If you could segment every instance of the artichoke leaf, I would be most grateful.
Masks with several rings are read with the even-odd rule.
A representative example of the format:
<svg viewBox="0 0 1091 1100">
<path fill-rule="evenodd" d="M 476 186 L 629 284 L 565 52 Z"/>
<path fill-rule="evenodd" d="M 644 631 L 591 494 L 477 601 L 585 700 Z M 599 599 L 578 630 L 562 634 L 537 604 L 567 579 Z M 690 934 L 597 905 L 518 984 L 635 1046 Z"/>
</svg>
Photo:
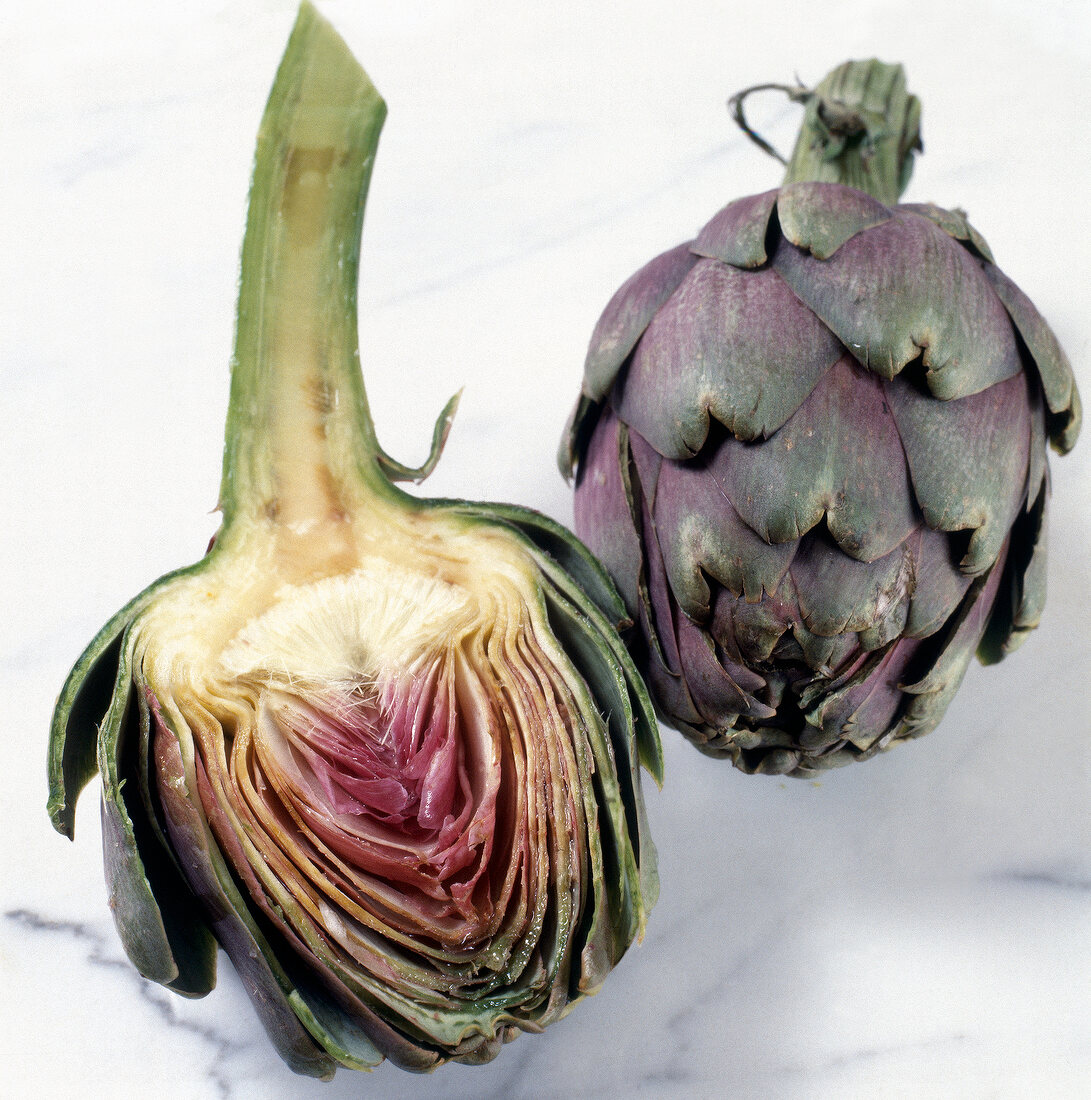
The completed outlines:
<svg viewBox="0 0 1091 1100">
<path fill-rule="evenodd" d="M 1021 372 L 1021 362 L 1006 314 L 977 260 L 931 221 L 911 214 L 895 217 L 852 237 L 829 260 L 820 260 L 788 243 L 779 246 L 772 262 L 777 271 L 864 367 L 890 380 L 921 356 L 932 395 L 945 402 L 984 390 Z"/>
<path fill-rule="evenodd" d="M 1031 439 L 1031 421 L 1026 378 L 1020 375 L 958 400 L 936 403 L 902 378 L 886 385 L 886 394 L 906 456 L 915 495 L 928 526 L 943 531 L 970 530 L 971 535 L 960 567 L 971 576 L 981 574 L 996 561 L 1025 494 Z"/>
<path fill-rule="evenodd" d="M 975 255 L 990 263 L 994 262 L 991 250 L 983 237 L 969 222 L 965 212 L 959 209 L 947 210 L 932 203 L 903 203 L 898 205 L 899 213 L 907 212 L 917 214 L 927 218 L 965 246 Z"/>
<path fill-rule="evenodd" d="M 595 508 L 584 509 L 585 494 L 577 494 L 574 504 L 575 521 L 581 528 L 589 550 L 597 559 L 609 555 L 613 577 L 628 617 L 631 622 L 640 606 L 639 594 L 642 565 L 639 539 L 633 527 L 632 484 L 627 472 L 630 460 L 627 431 L 619 431 L 619 421 L 608 405 L 603 412 L 603 422 L 592 438 L 580 466 L 580 481 L 594 485 Z"/>
<path fill-rule="evenodd" d="M 637 753 L 633 760 L 633 775 L 638 761 L 660 787 L 664 777 L 664 763 L 656 719 L 647 688 L 634 667 L 628 651 L 620 637 L 613 631 L 600 606 L 589 599 L 568 573 L 546 558 L 539 558 L 539 565 L 572 612 L 590 640 L 590 645 L 579 644 L 579 651 L 584 659 L 579 671 L 591 680 L 592 694 L 595 698 L 623 698 L 622 719 L 617 724 L 618 733 L 625 731 L 625 755 L 631 757 L 629 740 L 635 744 Z M 546 597 L 552 607 L 553 592 L 547 588 Z M 609 676 L 602 675 L 608 669 Z"/>
<path fill-rule="evenodd" d="M 1082 409 L 1070 362 L 1052 330 L 1028 297 L 1008 276 L 992 264 L 987 264 L 983 270 L 1035 363 L 1050 414 L 1048 427 L 1051 443 L 1057 452 L 1063 454 L 1071 450 L 1080 431 L 1082 416 Z"/>
<path fill-rule="evenodd" d="M 1045 603 L 1046 581 L 1048 509 L 1048 486 L 1043 484 L 1033 505 L 1018 517 L 1012 529 L 1011 546 L 993 611 L 978 649 L 978 658 L 985 664 L 996 663 L 1019 647 L 1039 624 Z"/>
<path fill-rule="evenodd" d="M 710 577 L 734 594 L 755 602 L 765 594 L 776 594 L 799 546 L 796 542 L 769 543 L 740 517 L 707 467 L 694 463 L 665 465 L 659 474 L 663 492 L 657 497 L 654 519 L 656 535 L 662 551 L 672 592 L 683 611 L 695 621 L 704 621 L 711 609 Z"/>
<path fill-rule="evenodd" d="M 918 737 L 934 729 L 960 686 L 986 627 L 988 614 L 992 606 L 1004 569 L 1005 550 L 997 562 L 984 574 L 975 578 L 955 615 L 951 619 L 939 644 L 938 652 L 924 676 L 911 683 L 903 683 L 900 689 L 913 697 L 906 708 L 895 736 L 900 737 Z"/>
<path fill-rule="evenodd" d="M 696 255 L 718 260 L 734 267 L 749 269 L 761 267 L 768 259 L 766 244 L 773 212 L 779 192 L 775 189 L 760 194 L 733 201 L 716 214 L 702 229 L 689 247 Z"/>
<path fill-rule="evenodd" d="M 605 716 L 599 714 L 588 688 L 578 681 L 573 685 L 580 708 L 587 717 L 588 748 L 592 751 L 587 763 L 593 787 L 602 793 L 591 802 L 589 794 L 584 795 L 591 821 L 596 821 L 602 843 L 601 866 L 592 865 L 592 882 L 605 893 L 590 912 L 584 956 L 585 970 L 579 981 L 580 991 L 594 992 L 634 937 L 642 939 L 647 914 L 658 893 L 654 848 L 649 841 L 644 810 L 634 795 L 635 768 L 628 774 L 616 767 L 617 754 L 614 742 L 620 728 L 632 718 L 630 697 L 620 669 L 600 669 L 603 658 L 590 622 L 557 591 L 546 597 L 545 607 L 555 610 L 551 620 L 561 642 L 581 659 L 582 667 L 593 669 L 596 662 L 601 663 L 593 684 L 612 692 L 612 705 Z"/>
<path fill-rule="evenodd" d="M 796 247 L 810 252 L 816 259 L 826 260 L 855 235 L 889 220 L 893 215 L 889 208 L 865 192 L 837 184 L 815 181 L 799 181 L 784 185 L 778 193 L 776 207 L 781 231 Z"/>
<path fill-rule="evenodd" d="M 648 325 L 612 398 L 618 416 L 667 459 L 687 459 L 700 452 L 710 433 L 711 417 L 739 439 L 749 441 L 774 435 L 797 410 L 843 352 L 836 339 L 772 268 L 747 273 L 715 260 L 703 259 L 694 267 Z"/>
<path fill-rule="evenodd" d="M 383 449 L 378 449 L 377 458 L 384 473 L 392 481 L 407 481 L 420 484 L 431 474 L 441 457 L 461 399 L 462 390 L 452 396 L 442 410 L 434 426 L 429 454 L 423 463 L 416 467 L 410 467 L 393 458 Z"/>
<path fill-rule="evenodd" d="M 774 544 L 794 542 L 824 519 L 840 550 L 861 561 L 872 561 L 889 553 L 909 535 L 917 521 L 907 489 L 908 475 L 901 441 L 879 380 L 861 369 L 851 356 L 845 355 L 824 375 L 795 414 L 763 447 L 748 447 L 728 436 L 709 460 L 709 472 L 739 515 L 764 541 Z"/>
<path fill-rule="evenodd" d="M 194 797 L 197 783 L 192 747 L 184 754 L 178 732 L 170 727 L 169 715 L 163 715 L 154 734 L 154 746 L 165 824 L 194 893 L 205 903 L 213 932 L 234 965 L 275 1048 L 294 1072 L 329 1080 L 337 1066 L 312 1037 L 316 1036 L 291 1003 L 298 1000 L 294 987 L 253 918 L 205 818 L 197 808 L 201 801 Z"/>
<path fill-rule="evenodd" d="M 165 575 L 131 600 L 104 625 L 84 650 L 67 677 L 54 709 L 49 738 L 47 765 L 49 788 L 47 810 L 55 829 L 70 839 L 74 838 L 74 815 L 79 794 L 98 770 L 96 751 L 100 723 L 111 709 L 111 701 L 120 682 L 120 667 L 123 657 L 123 638 L 128 627 L 174 578 L 200 568 L 201 562 Z"/>
<path fill-rule="evenodd" d="M 102 778 L 101 818 L 105 873 L 112 916 L 127 955 L 143 976 L 189 996 L 203 996 L 215 985 L 216 946 L 200 909 L 148 819 L 148 813 L 139 795 L 140 782 L 133 768 L 138 753 L 132 742 L 137 723 L 133 720 L 132 625 L 125 628 L 113 695 L 98 738 L 98 765 Z"/>
<path fill-rule="evenodd" d="M 671 296 L 698 260 L 686 243 L 670 249 L 658 256 L 629 278 L 610 299 L 593 332 L 585 364 L 584 395 L 599 403 L 613 384 L 623 364 L 633 350 L 652 317 Z"/>
</svg>

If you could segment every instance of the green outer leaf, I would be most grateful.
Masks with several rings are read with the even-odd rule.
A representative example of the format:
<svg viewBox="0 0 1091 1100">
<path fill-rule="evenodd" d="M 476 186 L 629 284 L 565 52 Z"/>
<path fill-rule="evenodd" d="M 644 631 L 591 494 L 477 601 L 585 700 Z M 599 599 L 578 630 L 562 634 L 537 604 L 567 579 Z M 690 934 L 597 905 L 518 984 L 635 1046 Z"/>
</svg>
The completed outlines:
<svg viewBox="0 0 1091 1100">
<path fill-rule="evenodd" d="M 965 213 L 962 209 L 947 210 L 932 203 L 910 203 L 898 205 L 899 212 L 907 211 L 926 217 L 981 258 L 991 263 L 994 262 L 991 250 L 983 237 L 969 222 Z"/>
<path fill-rule="evenodd" d="M 54 709 L 49 740 L 47 766 L 49 789 L 47 810 L 55 829 L 72 840 L 74 834 L 74 816 L 78 795 L 97 771 L 96 744 L 99 736 L 98 723 L 107 712 L 115 685 L 123 633 L 169 581 L 203 567 L 208 558 L 164 575 L 131 600 L 107 622 L 86 648 L 70 671 Z"/>
<path fill-rule="evenodd" d="M 773 436 L 796 411 L 844 352 L 832 333 L 770 267 L 746 272 L 712 259 L 701 259 L 650 322 L 628 363 L 623 383 L 610 399 L 618 417 L 666 458 L 686 460 L 705 448 L 713 418 L 741 441 Z"/>
<path fill-rule="evenodd" d="M 890 380 L 909 363 L 923 355 L 927 384 L 936 398 L 947 401 L 981 391 L 1021 372 L 1022 366 L 1008 318 L 979 261 L 928 219 L 910 213 L 889 219 L 850 238 L 830 259 L 821 261 L 787 243 L 779 246 L 771 262 L 795 293 L 823 321 L 863 366 Z"/>
<path fill-rule="evenodd" d="M 615 763 L 622 750 L 629 763 L 629 775 L 625 778 L 619 770 L 619 779 L 625 782 L 625 809 L 629 822 L 629 832 L 639 863 L 640 891 L 643 903 L 638 932 L 642 934 L 644 918 L 657 901 L 659 887 L 655 849 L 651 839 L 638 773 L 639 766 L 643 766 L 660 787 L 663 779 L 663 759 L 656 718 L 646 687 L 632 665 L 628 652 L 595 607 L 581 598 L 583 594 L 555 564 L 539 558 L 540 566 L 557 587 L 554 591 L 547 590 L 547 599 L 555 612 L 550 619 L 561 628 L 568 651 L 580 658 L 578 669 L 588 679 L 594 699 L 614 702 L 606 717 Z M 638 749 L 635 757 L 632 751 L 633 741 Z M 607 641 L 608 649 L 603 651 L 602 642 Z"/>
<path fill-rule="evenodd" d="M 379 450 L 377 457 L 380 465 L 387 477 L 392 481 L 401 480 L 417 483 L 423 482 L 433 471 L 441 456 L 452 426 L 461 399 L 462 389 L 451 397 L 441 411 L 435 423 L 429 453 L 425 461 L 417 467 L 410 467 L 393 458 L 383 450 Z"/>
<path fill-rule="evenodd" d="M 746 197 L 730 203 L 715 215 L 702 229 L 691 245 L 691 251 L 697 255 L 720 260 L 734 267 L 750 269 L 764 265 L 768 259 L 766 243 L 773 211 L 779 192 L 776 188 L 760 194 Z"/>
<path fill-rule="evenodd" d="M 959 568 L 973 576 L 988 570 L 1002 550 L 1025 493 L 1032 433 L 1030 406 L 1026 398 L 1026 378 L 1017 376 L 959 401 L 938 402 L 900 381 L 887 387 L 885 392 L 904 448 L 916 498 L 926 522 L 934 529 L 973 531 Z"/>
<path fill-rule="evenodd" d="M 1035 362 L 1049 411 L 1048 430 L 1052 445 L 1059 454 L 1067 453 L 1075 445 L 1082 423 L 1082 406 L 1068 357 L 1052 330 L 1026 294 L 996 266 L 986 263 L 984 272 Z"/>
<path fill-rule="evenodd" d="M 828 259 L 850 238 L 863 231 L 889 220 L 892 216 L 890 209 L 866 192 L 836 184 L 802 181 L 784 185 L 779 191 L 776 206 L 781 229 L 785 237 L 800 249 L 804 249 L 820 260 Z"/>
<path fill-rule="evenodd" d="M 570 685 L 587 720 L 594 761 L 591 778 L 598 793 L 596 813 L 590 818 L 598 821 L 609 907 L 604 915 L 596 905 L 589 937 L 591 944 L 606 947 L 607 957 L 601 973 L 596 967 L 581 977 L 579 987 L 582 992 L 594 992 L 637 935 L 642 935 L 647 913 L 654 903 L 658 880 L 654 875 L 654 851 L 647 838 L 634 758 L 628 736 L 634 720 L 624 675 L 619 668 L 607 669 L 595 664 L 604 657 L 599 638 L 588 620 L 557 591 L 542 590 L 553 628 L 578 667 L 594 688 L 593 694 L 586 681 Z M 604 719 L 597 714 L 596 701 L 612 694 L 613 702 Z M 618 757 L 623 748 L 631 767 L 627 772 Z M 592 949 L 587 958 L 599 958 L 599 950 Z M 610 919 L 600 926 L 601 915 Z M 598 939 L 606 935 L 609 946 Z M 642 835 L 648 850 L 641 849 Z"/>
<path fill-rule="evenodd" d="M 102 807 L 104 861 L 110 908 L 126 953 L 143 976 L 188 995 L 205 995 L 215 984 L 216 946 L 199 909 L 164 852 L 158 851 L 155 836 L 145 820 L 144 805 L 127 801 L 126 790 L 134 791 L 135 777 L 126 775 L 122 757 L 126 750 L 127 720 L 131 714 L 133 683 L 133 624 L 128 625 L 123 635 L 112 699 L 98 737 L 98 766 L 103 778 Z"/>
<path fill-rule="evenodd" d="M 355 1026 L 352 1019 L 335 1005 L 320 998 L 316 991 L 310 991 L 305 999 L 296 988 L 288 992 L 288 1002 L 307 1030 L 334 1059 L 348 1068 L 368 1071 L 384 1061 L 384 1055 L 377 1049 L 363 1030 Z"/>
</svg>

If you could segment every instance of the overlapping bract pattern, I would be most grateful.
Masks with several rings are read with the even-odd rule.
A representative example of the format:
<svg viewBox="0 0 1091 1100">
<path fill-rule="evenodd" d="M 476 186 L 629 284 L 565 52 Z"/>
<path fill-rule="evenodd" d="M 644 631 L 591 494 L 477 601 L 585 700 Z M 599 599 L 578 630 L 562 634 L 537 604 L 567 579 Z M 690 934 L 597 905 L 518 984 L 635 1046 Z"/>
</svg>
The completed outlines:
<svg viewBox="0 0 1091 1100">
<path fill-rule="evenodd" d="M 1045 597 L 1046 438 L 1063 454 L 1079 432 L 1080 406 L 1068 360 L 1033 304 L 994 264 L 987 245 L 960 212 L 917 203 L 890 207 L 841 183 L 799 182 L 727 205 L 689 242 L 659 256 L 619 288 L 591 337 L 582 394 L 561 447 L 562 471 L 577 470 L 576 529 L 612 573 L 642 633 L 642 663 L 661 715 L 708 753 L 728 756 L 744 770 L 806 774 L 857 759 L 935 727 L 976 651 L 989 662 L 1014 648 L 1037 623 Z"/>
</svg>

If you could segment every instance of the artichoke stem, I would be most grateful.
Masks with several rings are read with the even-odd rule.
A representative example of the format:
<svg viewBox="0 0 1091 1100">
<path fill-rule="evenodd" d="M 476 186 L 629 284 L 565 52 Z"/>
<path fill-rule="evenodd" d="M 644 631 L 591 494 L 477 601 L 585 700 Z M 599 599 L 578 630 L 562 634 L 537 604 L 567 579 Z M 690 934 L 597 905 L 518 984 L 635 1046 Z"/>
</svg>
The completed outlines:
<svg viewBox="0 0 1091 1100">
<path fill-rule="evenodd" d="M 828 74 L 806 98 L 806 112 L 784 179 L 785 184 L 804 181 L 840 183 L 866 192 L 886 204 L 895 204 L 907 185 L 912 172 L 914 154 L 921 149 L 919 100 L 907 91 L 903 67 L 873 60 L 845 62 Z"/>
<path fill-rule="evenodd" d="M 288 537 L 311 537 L 315 543 L 336 541 L 336 530 L 370 498 L 395 492 L 380 470 L 378 445 L 359 366 L 356 292 L 363 213 L 368 184 L 386 108 L 383 101 L 342 40 L 309 3 L 303 3 L 260 127 L 243 249 L 220 504 L 225 522 L 219 542 L 230 541 L 233 520 L 271 522 Z"/>
</svg>

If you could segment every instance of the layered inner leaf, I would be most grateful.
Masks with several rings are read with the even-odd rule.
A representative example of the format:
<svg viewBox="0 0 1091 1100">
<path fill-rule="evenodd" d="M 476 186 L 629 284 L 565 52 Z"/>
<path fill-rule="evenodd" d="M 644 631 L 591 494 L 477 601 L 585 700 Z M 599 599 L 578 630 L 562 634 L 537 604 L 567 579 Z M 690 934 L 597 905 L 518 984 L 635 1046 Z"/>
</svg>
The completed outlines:
<svg viewBox="0 0 1091 1100">
<path fill-rule="evenodd" d="M 268 609 L 232 632 L 209 671 L 197 679 L 183 653 L 202 624 L 157 610 L 157 630 L 145 624 L 142 668 L 156 700 L 154 736 L 178 742 L 191 802 L 199 802 L 207 836 L 198 848 L 219 847 L 262 921 L 316 963 L 333 997 L 350 995 L 414 1042 L 451 1057 L 491 1051 L 508 1027 L 536 1028 L 563 1014 L 590 961 L 573 958 L 596 923 L 625 942 L 605 952 L 608 970 L 644 919 L 589 913 L 611 906 L 630 837 L 617 785 L 612 751 L 588 691 L 560 652 L 525 566 L 494 545 L 487 578 L 446 562 L 368 558 L 352 573 L 280 588 Z M 171 835 L 186 859 L 206 860 L 176 827 Z M 162 773 L 160 800 L 168 806 L 180 778 Z M 596 820 L 611 798 L 618 805 L 619 821 L 610 827 Z M 618 827 L 606 858 L 599 849 Z"/>
</svg>

